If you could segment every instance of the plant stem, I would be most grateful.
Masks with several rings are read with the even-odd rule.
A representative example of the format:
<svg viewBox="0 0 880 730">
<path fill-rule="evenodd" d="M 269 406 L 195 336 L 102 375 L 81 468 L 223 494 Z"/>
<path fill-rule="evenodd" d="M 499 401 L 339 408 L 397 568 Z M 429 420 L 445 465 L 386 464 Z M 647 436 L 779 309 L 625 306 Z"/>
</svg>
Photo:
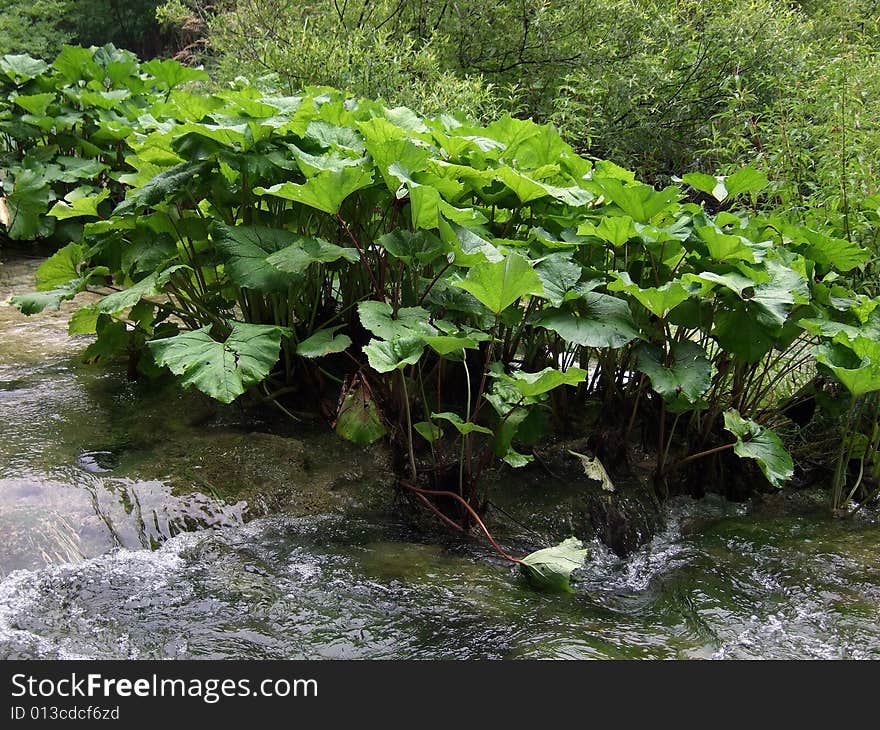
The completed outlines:
<svg viewBox="0 0 880 730">
<path fill-rule="evenodd" d="M 722 452 L 732 448 L 737 444 L 734 442 L 693 454 L 692 454 L 684 458 L 677 462 L 676 467 L 679 467 L 694 460 Z"/>
<path fill-rule="evenodd" d="M 511 556 L 502 549 L 495 540 L 479 516 L 470 504 L 459 495 L 451 491 L 445 490 L 430 490 L 417 487 L 402 480 L 401 484 L 415 493 L 423 495 L 442 496 L 452 498 L 459 502 L 465 508 L 481 529 L 493 547 L 502 557 L 510 562 L 518 564 L 523 562 L 519 559 L 515 558 Z"/>
<path fill-rule="evenodd" d="M 406 384 L 406 380 L 402 367 L 399 371 L 403 390 L 406 417 L 407 421 L 407 439 L 409 462 L 412 481 L 417 480 L 417 471 L 413 447 L 412 426 L 411 411 L 409 398 Z"/>
</svg>

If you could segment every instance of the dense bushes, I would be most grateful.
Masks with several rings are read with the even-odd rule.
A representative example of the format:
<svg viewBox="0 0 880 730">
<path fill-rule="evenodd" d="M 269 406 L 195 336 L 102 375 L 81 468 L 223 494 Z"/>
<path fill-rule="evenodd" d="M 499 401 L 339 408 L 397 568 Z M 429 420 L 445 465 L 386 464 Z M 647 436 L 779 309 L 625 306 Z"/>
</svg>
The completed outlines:
<svg viewBox="0 0 880 730">
<path fill-rule="evenodd" d="M 294 89 L 311 84 L 327 84 L 431 114 L 452 106 L 482 121 L 503 112 L 555 123 L 565 139 L 583 154 L 615 161 L 656 185 L 688 172 L 725 173 L 747 163 L 765 173 L 772 182 L 757 202 L 763 210 L 780 210 L 872 245 L 876 234 L 874 167 L 878 155 L 877 52 L 878 3 L 874 0 L 833 0 L 829 2 L 795 2 L 783 0 L 597 0 L 450 2 L 446 0 L 398 0 L 292 3 L 284 0 L 211 2 L 172 0 L 163 17 L 204 33 L 203 58 L 215 64 L 219 75 L 276 73 Z"/>
<path fill-rule="evenodd" d="M 169 61 L 143 64 L 114 49 L 67 49 L 52 66 L 19 55 L 0 60 L 5 96 L 0 115 L 12 176 L 6 185 L 12 235 L 52 233 L 53 221 L 76 221 L 82 229 L 53 228 L 68 243 L 38 270 L 37 292 L 15 300 L 25 313 L 56 305 L 88 287 L 107 294 L 71 319 L 71 334 L 97 334 L 86 356 L 96 360 L 128 354 L 134 371 L 150 376 L 162 368 L 225 403 L 253 388 L 283 409 L 330 410 L 338 433 L 360 444 L 386 437 L 397 443 L 403 484 L 445 519 L 466 524 L 480 503 L 479 474 L 497 458 L 516 468 L 530 462 L 529 445 L 553 431 L 604 434 L 595 446 L 604 460 L 622 459 L 637 432 L 654 455 L 657 488 L 691 488 L 693 471 L 710 461 L 723 470 L 731 453 L 756 462 L 772 485 L 791 478 L 794 467 L 773 427 L 784 425 L 792 374 L 821 370 L 852 394 L 852 415 L 880 388 L 880 302 L 846 288 L 844 277 L 868 263 L 869 253 L 857 243 L 771 216 L 750 215 L 737 206 L 766 190 L 767 178 L 749 167 L 723 178 L 691 173 L 684 182 L 714 204 L 696 205 L 677 185 L 655 190 L 615 164 L 578 157 L 552 127 L 504 117 L 484 127 L 447 114 L 433 119 L 321 88 L 295 96 L 268 95 L 244 83 L 208 95 L 184 87 L 205 75 Z"/>
<path fill-rule="evenodd" d="M 163 35 L 155 20 L 156 9 L 162 0 L 6 0 L 0 8 L 0 55 L 26 53 L 34 56 L 51 57 L 58 53 L 65 43 L 76 43 L 86 46 L 113 43 L 146 57 L 157 55 L 168 49 L 166 43 L 169 39 Z"/>
</svg>

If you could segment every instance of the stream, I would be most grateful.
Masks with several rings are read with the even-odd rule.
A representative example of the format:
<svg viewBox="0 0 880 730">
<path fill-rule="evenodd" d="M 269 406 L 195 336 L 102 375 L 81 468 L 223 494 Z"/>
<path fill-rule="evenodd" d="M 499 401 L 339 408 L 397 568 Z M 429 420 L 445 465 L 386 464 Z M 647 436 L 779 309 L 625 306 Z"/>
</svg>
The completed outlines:
<svg viewBox="0 0 880 730">
<path fill-rule="evenodd" d="M 398 516 L 380 452 L 353 448 L 321 428 L 261 422 L 238 406 L 222 407 L 167 383 L 152 386 L 128 382 L 121 367 L 81 362 L 89 338 L 68 338 L 65 327 L 73 305 L 27 319 L 8 304 L 10 296 L 29 289 L 38 260 L 11 256 L 0 265 L 0 627 L 1 658 L 880 658 L 880 524 L 868 510 L 851 520 L 832 520 L 814 495 L 780 496 L 745 505 L 716 498 L 673 500 L 667 507 L 667 528 L 625 560 L 592 539 L 586 565 L 575 573 L 572 595 L 538 594 L 480 541 L 419 530 Z M 497 535 L 519 555 L 569 536 L 552 492 L 515 517 L 542 530 L 539 535 L 506 524 Z M 514 496 L 536 488 L 505 477 L 510 512 L 527 502 Z"/>
</svg>

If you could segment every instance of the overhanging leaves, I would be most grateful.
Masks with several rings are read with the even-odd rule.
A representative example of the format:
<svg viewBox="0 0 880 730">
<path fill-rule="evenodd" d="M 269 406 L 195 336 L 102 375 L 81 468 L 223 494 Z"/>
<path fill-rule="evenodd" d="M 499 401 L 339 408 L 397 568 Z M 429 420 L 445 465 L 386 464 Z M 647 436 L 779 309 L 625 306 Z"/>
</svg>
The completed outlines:
<svg viewBox="0 0 880 730">
<path fill-rule="evenodd" d="M 791 457 L 785 449 L 780 438 L 774 431 L 751 420 L 742 418 L 738 411 L 731 409 L 724 413 L 725 429 L 734 435 L 737 441 L 732 450 L 740 457 L 752 459 L 756 461 L 761 470 L 773 486 L 780 487 L 793 476 L 794 471 Z"/>
<path fill-rule="evenodd" d="M 224 403 L 230 403 L 251 387 L 266 378 L 278 359 L 281 339 L 285 330 L 276 326 L 250 324 L 235 322 L 227 339 L 221 343 L 211 337 L 211 325 L 164 339 L 152 341 L 148 345 L 157 363 L 168 368 L 181 378 L 181 384 L 185 387 L 193 386 L 204 393 Z"/>
</svg>

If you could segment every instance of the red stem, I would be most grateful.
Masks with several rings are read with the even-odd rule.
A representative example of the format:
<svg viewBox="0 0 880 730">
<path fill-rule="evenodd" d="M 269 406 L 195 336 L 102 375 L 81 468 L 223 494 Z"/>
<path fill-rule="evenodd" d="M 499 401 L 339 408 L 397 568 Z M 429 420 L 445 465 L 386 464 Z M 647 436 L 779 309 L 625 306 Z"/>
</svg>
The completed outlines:
<svg viewBox="0 0 880 730">
<path fill-rule="evenodd" d="M 451 527 L 461 532 L 464 532 L 464 528 L 453 520 L 444 514 L 430 502 L 430 500 L 422 494 L 418 492 L 414 492 L 416 497 L 420 499 L 428 509 L 432 511 L 435 515 Z"/>
<path fill-rule="evenodd" d="M 431 490 L 419 488 L 404 480 L 400 480 L 401 484 L 415 493 L 420 496 L 425 495 L 441 496 L 450 497 L 460 502 L 474 519 L 482 530 L 493 547 L 503 558 L 519 565 L 522 561 L 507 554 L 497 543 L 482 521 L 479 516 L 467 501 L 459 495 L 451 491 L 441 490 Z M 445 521 L 450 521 L 444 516 Z M 434 508 L 436 514 L 439 511 Z M 460 526 L 456 525 L 460 530 Z"/>
<path fill-rule="evenodd" d="M 337 213 L 337 219 L 354 245 L 369 276 L 373 285 L 377 297 L 382 298 L 382 291 L 366 256 L 355 236 L 341 215 Z"/>
</svg>

